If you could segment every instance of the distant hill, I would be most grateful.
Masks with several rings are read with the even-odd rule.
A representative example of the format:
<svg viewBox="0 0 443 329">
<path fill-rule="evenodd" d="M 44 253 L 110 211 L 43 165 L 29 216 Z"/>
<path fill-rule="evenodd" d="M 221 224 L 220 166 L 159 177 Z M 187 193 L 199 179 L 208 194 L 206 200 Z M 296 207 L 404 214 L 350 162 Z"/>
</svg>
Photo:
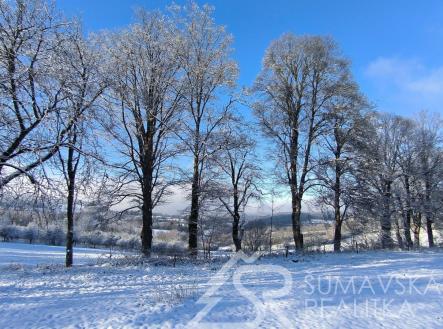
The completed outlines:
<svg viewBox="0 0 443 329">
<path fill-rule="evenodd" d="M 273 226 L 277 228 L 282 227 L 288 227 L 292 225 L 291 213 L 280 213 L 273 216 Z M 312 224 L 326 221 L 321 217 L 321 215 L 313 213 L 301 213 L 301 222 L 307 224 Z M 269 226 L 271 221 L 271 216 L 263 216 L 262 217 L 258 217 L 250 219 L 245 225 L 247 227 L 251 225 L 265 226 Z"/>
</svg>

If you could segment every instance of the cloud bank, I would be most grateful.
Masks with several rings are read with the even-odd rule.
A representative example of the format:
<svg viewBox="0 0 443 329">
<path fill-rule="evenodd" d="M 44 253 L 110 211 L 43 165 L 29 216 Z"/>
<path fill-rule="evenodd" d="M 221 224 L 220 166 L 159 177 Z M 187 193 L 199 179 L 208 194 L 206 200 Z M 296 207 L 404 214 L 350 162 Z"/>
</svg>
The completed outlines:
<svg viewBox="0 0 443 329">
<path fill-rule="evenodd" d="M 424 65 L 421 61 L 414 59 L 408 59 L 380 57 L 369 64 L 366 68 L 364 74 L 373 95 L 371 95 L 380 110 L 402 114 L 410 115 L 418 112 L 422 110 L 427 110 L 433 112 L 443 112 L 443 66 L 439 67 L 430 68 Z"/>
</svg>

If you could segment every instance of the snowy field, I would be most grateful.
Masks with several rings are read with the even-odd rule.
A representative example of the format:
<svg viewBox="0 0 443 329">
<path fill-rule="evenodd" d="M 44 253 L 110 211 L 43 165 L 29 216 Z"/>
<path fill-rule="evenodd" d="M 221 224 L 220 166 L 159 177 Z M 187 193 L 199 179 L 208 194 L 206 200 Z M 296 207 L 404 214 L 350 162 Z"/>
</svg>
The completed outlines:
<svg viewBox="0 0 443 329">
<path fill-rule="evenodd" d="M 153 262 L 142 265 L 136 262 L 136 257 L 115 254 L 109 260 L 109 251 L 77 248 L 75 256 L 76 266 L 70 269 L 63 268 L 65 248 L 0 242 L 0 328 L 164 328 L 205 327 L 246 328 L 250 327 L 275 328 L 443 328 L 443 251 L 408 252 L 370 252 L 357 254 L 325 255 L 306 255 L 302 257 L 249 259 L 250 264 L 234 259 L 226 263 L 186 264 L 179 260 L 174 268 L 171 262 Z"/>
</svg>

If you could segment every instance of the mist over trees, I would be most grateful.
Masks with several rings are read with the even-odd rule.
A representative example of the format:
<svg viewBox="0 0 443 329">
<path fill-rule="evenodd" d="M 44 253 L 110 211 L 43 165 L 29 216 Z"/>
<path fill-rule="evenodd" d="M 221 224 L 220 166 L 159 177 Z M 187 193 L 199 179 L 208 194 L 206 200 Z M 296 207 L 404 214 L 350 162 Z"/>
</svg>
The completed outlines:
<svg viewBox="0 0 443 329">
<path fill-rule="evenodd" d="M 443 122 L 438 115 L 420 111 L 413 119 L 385 113 L 367 99 L 352 76 L 350 62 L 331 37 L 285 34 L 272 42 L 264 53 L 262 66 L 252 86 L 237 86 L 239 68 L 233 55 L 234 37 L 214 20 L 214 8 L 190 2 L 183 6 L 172 5 L 163 11 L 136 10 L 133 24 L 120 29 L 85 35 L 78 20 L 67 18 L 51 3 L 42 0 L 0 1 L 0 218 L 3 222 L 0 233 L 4 240 L 23 239 L 35 241 L 38 230 L 47 232 L 46 241 L 63 240 L 66 244 L 66 266 L 73 265 L 73 245 L 79 241 L 76 223 L 82 212 L 89 216 L 94 232 L 106 232 L 108 239 L 101 244 L 108 246 L 117 245 L 119 231 L 126 227 L 132 240 L 124 245 L 136 246 L 146 258 L 155 252 L 156 237 L 154 227 L 165 227 L 185 235 L 187 253 L 194 258 L 202 248 L 208 256 L 220 236 L 228 236 L 236 252 L 242 249 L 257 250 L 276 237 L 264 227 L 243 221 L 249 206 L 268 203 L 269 186 L 278 186 L 291 201 L 291 247 L 300 252 L 306 248 L 303 215 L 307 202 L 314 203 L 318 213 L 330 218 L 333 228 L 332 246 L 337 253 L 343 249 L 344 228 L 350 235 L 377 233 L 377 247 L 388 249 L 397 247 L 410 249 L 424 245 L 420 233 L 426 232 L 428 247 L 435 247 L 443 215 Z M 188 195 L 184 223 L 162 222 L 155 215 L 157 207 L 168 202 L 177 190 Z M 63 221 L 65 229 L 56 231 L 48 223 Z M 127 216 L 139 219 L 136 233 Z M 30 218 L 22 224 L 23 216 Z"/>
</svg>

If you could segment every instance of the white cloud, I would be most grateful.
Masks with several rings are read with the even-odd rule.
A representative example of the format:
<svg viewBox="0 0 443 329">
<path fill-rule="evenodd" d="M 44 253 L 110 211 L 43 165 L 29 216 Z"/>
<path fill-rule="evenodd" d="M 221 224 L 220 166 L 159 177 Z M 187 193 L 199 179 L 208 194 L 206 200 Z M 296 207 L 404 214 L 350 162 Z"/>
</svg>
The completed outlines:
<svg viewBox="0 0 443 329">
<path fill-rule="evenodd" d="M 380 110 L 394 112 L 411 114 L 419 111 L 425 109 L 435 112 L 440 112 L 443 108 L 443 66 L 432 68 L 427 67 L 419 61 L 415 59 L 388 58 L 382 57 L 375 60 L 368 65 L 365 70 L 365 76 L 372 90 L 373 95 L 368 95 L 374 99 Z"/>
<path fill-rule="evenodd" d="M 387 80 L 391 80 L 400 83 L 404 79 L 410 79 L 411 76 L 423 70 L 422 65 L 418 62 L 414 60 L 401 60 L 394 58 L 384 58 L 382 57 L 377 59 L 369 64 L 366 70 L 366 75 L 373 78 Z"/>
<path fill-rule="evenodd" d="M 424 94 L 430 94 L 441 95 L 443 92 L 443 67 L 442 67 L 435 70 L 431 71 L 428 75 L 411 82 L 407 85 L 409 90 Z"/>
<path fill-rule="evenodd" d="M 154 210 L 155 213 L 161 213 L 171 215 L 176 215 L 183 214 L 186 208 L 190 206 L 190 200 L 188 200 L 186 196 L 190 189 L 190 185 L 187 190 L 179 187 L 174 187 L 169 190 L 173 193 L 164 200 L 166 202 L 157 206 Z"/>
</svg>

